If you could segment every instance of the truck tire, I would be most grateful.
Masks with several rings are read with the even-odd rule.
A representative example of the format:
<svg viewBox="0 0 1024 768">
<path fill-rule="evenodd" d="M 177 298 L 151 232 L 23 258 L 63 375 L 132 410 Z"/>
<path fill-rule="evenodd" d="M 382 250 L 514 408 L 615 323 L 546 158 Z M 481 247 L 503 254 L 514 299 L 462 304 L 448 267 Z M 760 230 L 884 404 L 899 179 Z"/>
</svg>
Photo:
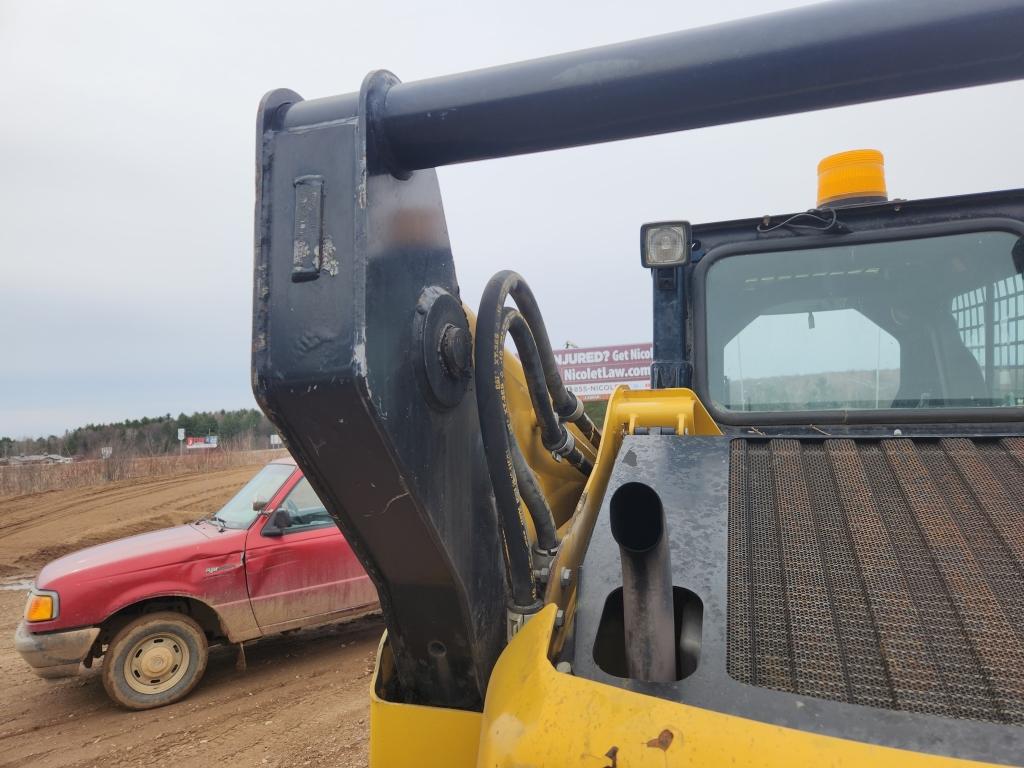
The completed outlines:
<svg viewBox="0 0 1024 768">
<path fill-rule="evenodd" d="M 112 700 L 123 707 L 134 710 L 150 709 L 175 702 L 185 697 L 198 683 L 205 671 L 208 657 L 206 637 L 198 624 L 188 616 L 173 612 L 159 612 L 142 615 L 122 628 L 109 644 L 102 667 L 102 677 L 104 688 Z"/>
</svg>

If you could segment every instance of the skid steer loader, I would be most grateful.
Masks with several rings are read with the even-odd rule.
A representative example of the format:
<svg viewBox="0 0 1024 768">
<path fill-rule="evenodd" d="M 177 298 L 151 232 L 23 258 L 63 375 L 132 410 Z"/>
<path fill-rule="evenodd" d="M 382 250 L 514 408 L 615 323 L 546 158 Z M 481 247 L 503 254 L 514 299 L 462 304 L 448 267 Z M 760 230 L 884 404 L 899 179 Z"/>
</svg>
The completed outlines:
<svg viewBox="0 0 1024 768">
<path fill-rule="evenodd" d="M 370 760 L 374 766 L 922 766 L 1024 763 L 1024 190 L 935 199 L 889 200 L 878 152 L 861 151 L 826 159 L 819 168 L 820 200 L 812 210 L 691 226 L 684 218 L 641 226 L 639 255 L 652 280 L 654 356 L 651 391 L 616 390 L 599 429 L 559 377 L 540 308 L 523 275 L 498 271 L 479 300 L 460 293 L 435 167 L 1017 79 L 1024 75 L 1024 4 L 1017 0 L 839 2 L 411 84 L 386 71 L 371 72 L 357 93 L 307 100 L 287 89 L 267 93 L 258 115 L 253 345 L 253 391 L 378 587 L 386 625 L 371 689 Z"/>
</svg>

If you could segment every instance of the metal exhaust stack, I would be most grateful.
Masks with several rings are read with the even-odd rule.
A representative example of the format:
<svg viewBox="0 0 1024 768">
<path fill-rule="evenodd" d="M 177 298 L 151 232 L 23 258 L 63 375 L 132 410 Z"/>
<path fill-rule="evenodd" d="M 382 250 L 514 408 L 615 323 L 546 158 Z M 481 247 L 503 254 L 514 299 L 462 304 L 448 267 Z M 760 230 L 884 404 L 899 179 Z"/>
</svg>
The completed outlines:
<svg viewBox="0 0 1024 768">
<path fill-rule="evenodd" d="M 665 526 L 665 515 L 659 495 L 647 484 L 632 482 L 623 485 L 616 490 L 610 502 L 611 533 L 620 547 L 623 583 L 623 607 L 627 669 L 631 678 L 654 682 L 669 682 L 677 679 L 674 609 L 670 556 Z"/>
</svg>

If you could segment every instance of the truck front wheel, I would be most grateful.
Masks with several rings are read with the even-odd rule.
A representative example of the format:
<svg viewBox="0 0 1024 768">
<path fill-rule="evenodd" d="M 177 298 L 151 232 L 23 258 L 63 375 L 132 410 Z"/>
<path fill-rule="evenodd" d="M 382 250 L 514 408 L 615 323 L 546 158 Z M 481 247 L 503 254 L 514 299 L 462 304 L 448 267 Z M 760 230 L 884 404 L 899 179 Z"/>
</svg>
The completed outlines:
<svg viewBox="0 0 1024 768">
<path fill-rule="evenodd" d="M 113 701 L 126 708 L 136 710 L 150 709 L 175 702 L 185 697 L 201 679 L 207 664 L 207 642 L 201 627 L 188 616 L 173 612 L 158 612 L 141 616 L 123 627 L 109 644 L 102 667 L 102 678 L 105 690 Z"/>
</svg>

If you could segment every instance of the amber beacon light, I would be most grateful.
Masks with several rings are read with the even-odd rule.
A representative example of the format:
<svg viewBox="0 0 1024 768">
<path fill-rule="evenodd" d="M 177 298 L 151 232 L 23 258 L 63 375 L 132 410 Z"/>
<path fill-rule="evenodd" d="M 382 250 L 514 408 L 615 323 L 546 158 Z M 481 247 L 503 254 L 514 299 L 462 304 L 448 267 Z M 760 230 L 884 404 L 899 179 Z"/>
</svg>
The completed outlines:
<svg viewBox="0 0 1024 768">
<path fill-rule="evenodd" d="M 872 149 L 860 149 L 843 152 L 825 157 L 818 163 L 818 207 L 839 207 L 853 204 L 886 201 L 887 197 L 884 168 L 884 157 L 880 151 Z"/>
</svg>

